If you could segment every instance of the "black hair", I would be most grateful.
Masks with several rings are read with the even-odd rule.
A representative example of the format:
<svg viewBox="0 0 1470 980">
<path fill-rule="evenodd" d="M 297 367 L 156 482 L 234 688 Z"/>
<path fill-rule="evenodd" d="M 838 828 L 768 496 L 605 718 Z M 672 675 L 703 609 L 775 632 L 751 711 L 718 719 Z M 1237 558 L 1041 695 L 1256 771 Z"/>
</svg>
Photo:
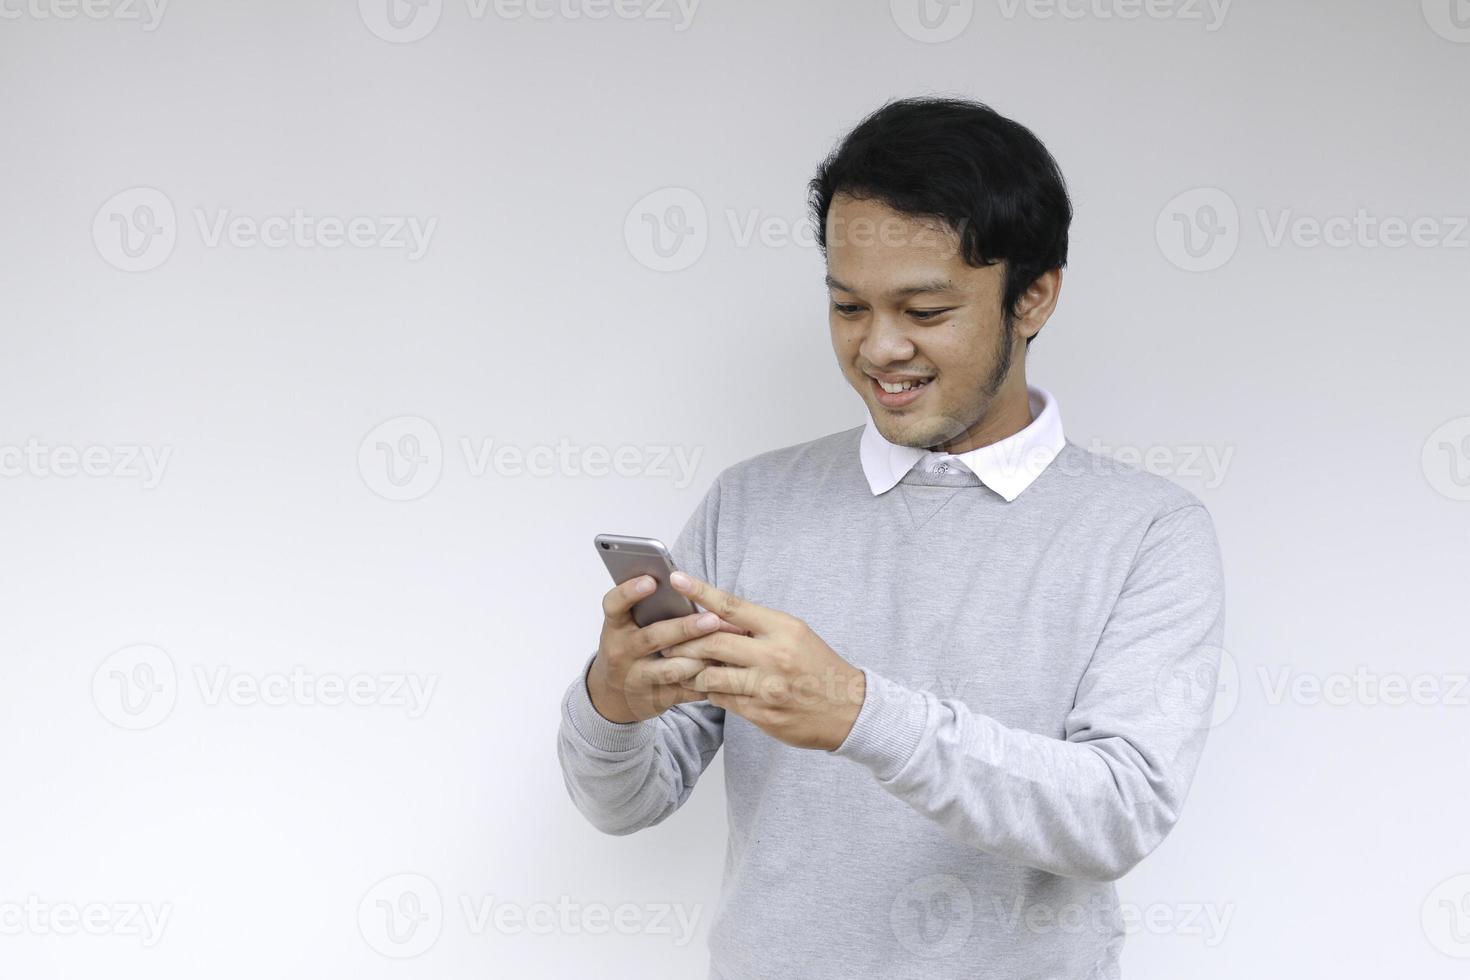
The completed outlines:
<svg viewBox="0 0 1470 980">
<path fill-rule="evenodd" d="M 1072 208 L 1060 168 L 1042 142 L 1027 128 L 979 102 L 948 97 L 913 97 L 891 101 L 862 120 L 824 161 L 809 185 L 809 203 L 818 245 L 826 255 L 828 211 L 837 192 L 877 201 L 903 214 L 940 218 L 960 236 L 961 255 L 972 267 L 1006 262 L 1002 307 L 1008 326 L 1025 291 L 1042 273 L 1065 266 Z"/>
</svg>

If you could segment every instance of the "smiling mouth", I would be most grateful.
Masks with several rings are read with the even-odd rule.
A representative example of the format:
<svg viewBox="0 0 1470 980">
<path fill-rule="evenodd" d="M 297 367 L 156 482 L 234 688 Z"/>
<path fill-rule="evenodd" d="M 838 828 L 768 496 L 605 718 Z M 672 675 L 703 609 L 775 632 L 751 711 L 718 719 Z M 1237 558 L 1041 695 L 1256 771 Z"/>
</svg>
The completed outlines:
<svg viewBox="0 0 1470 980">
<path fill-rule="evenodd" d="M 869 379 L 876 399 L 885 408 L 902 408 L 914 402 L 932 385 L 934 378 L 906 379 L 895 382 L 882 381 L 869 375 Z"/>
<path fill-rule="evenodd" d="M 890 383 L 874 378 L 878 385 L 887 393 L 894 394 L 909 390 L 912 388 L 922 387 L 930 382 L 932 378 L 917 379 L 912 381 L 908 380 L 896 383 Z"/>
</svg>

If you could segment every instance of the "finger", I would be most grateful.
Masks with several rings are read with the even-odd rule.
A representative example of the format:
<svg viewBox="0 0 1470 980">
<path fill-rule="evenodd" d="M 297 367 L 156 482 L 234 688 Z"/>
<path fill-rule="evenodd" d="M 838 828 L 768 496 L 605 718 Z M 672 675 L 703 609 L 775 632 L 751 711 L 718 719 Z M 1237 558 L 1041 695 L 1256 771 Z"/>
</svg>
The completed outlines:
<svg viewBox="0 0 1470 980">
<path fill-rule="evenodd" d="M 779 613 L 739 597 L 681 571 L 675 571 L 670 577 L 670 581 L 676 590 L 692 599 L 703 608 L 715 613 L 728 622 L 758 634 L 769 631 Z"/>
<path fill-rule="evenodd" d="M 706 695 L 700 692 L 692 691 L 677 687 L 671 687 L 664 690 L 670 692 L 668 696 L 672 699 L 672 704 L 680 704 L 698 702 L 703 702 L 707 700 Z"/>
<path fill-rule="evenodd" d="M 756 666 L 764 661 L 763 644 L 758 638 L 727 632 L 717 631 L 683 641 L 667 651 L 675 656 L 696 657 L 711 661 L 718 661 L 742 667 Z"/>
<path fill-rule="evenodd" d="M 683 687 L 707 693 L 736 694 L 753 697 L 757 695 L 756 683 L 758 679 L 755 671 L 747 668 L 724 666 L 708 666 L 683 683 Z"/>
<path fill-rule="evenodd" d="M 641 575 L 615 586 L 604 595 L 602 604 L 605 620 L 611 625 L 622 627 L 633 623 L 631 611 L 633 605 L 653 592 L 657 585 L 651 575 Z"/>
<path fill-rule="evenodd" d="M 665 711 L 679 704 L 691 703 L 705 700 L 705 696 L 702 692 L 692 691 L 676 686 L 660 687 L 651 693 L 652 704 L 656 706 L 660 712 Z"/>
<path fill-rule="evenodd" d="M 756 699 L 741 695 L 716 692 L 711 692 L 705 695 L 710 704 L 747 719 L 751 718 L 752 710 L 757 704 Z"/>
<path fill-rule="evenodd" d="M 680 686 L 695 677 L 702 671 L 710 667 L 708 661 L 686 656 L 676 656 L 664 658 L 654 658 L 649 661 L 649 669 L 657 682 L 666 686 Z"/>
<path fill-rule="evenodd" d="M 640 629 L 634 635 L 632 646 L 638 655 L 645 656 L 671 647 L 686 640 L 718 630 L 725 624 L 714 613 L 700 612 L 653 623 Z"/>
</svg>

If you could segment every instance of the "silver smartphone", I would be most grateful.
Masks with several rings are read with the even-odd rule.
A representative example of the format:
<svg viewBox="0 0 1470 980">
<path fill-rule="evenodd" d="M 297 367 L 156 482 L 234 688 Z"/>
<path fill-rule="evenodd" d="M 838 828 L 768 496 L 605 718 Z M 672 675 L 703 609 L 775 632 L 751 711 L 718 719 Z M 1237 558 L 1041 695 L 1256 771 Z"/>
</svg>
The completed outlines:
<svg viewBox="0 0 1470 980">
<path fill-rule="evenodd" d="M 675 569 L 672 558 L 663 543 L 653 538 L 599 533 L 594 540 L 595 546 L 615 583 L 620 584 L 642 575 L 652 576 L 657 582 L 657 590 L 631 607 L 634 620 L 640 628 L 659 621 L 688 615 L 699 611 L 693 602 L 672 587 L 668 577 Z"/>
</svg>

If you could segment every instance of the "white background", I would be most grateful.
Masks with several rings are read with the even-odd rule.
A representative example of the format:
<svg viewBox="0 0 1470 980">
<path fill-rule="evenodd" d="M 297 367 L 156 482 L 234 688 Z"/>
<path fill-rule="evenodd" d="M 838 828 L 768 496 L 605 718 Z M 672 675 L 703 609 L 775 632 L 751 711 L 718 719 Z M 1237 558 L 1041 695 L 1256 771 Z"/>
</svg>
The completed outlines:
<svg viewBox="0 0 1470 980">
<path fill-rule="evenodd" d="M 589 543 L 599 530 L 673 537 L 723 466 L 863 421 L 828 347 L 821 259 L 805 227 L 805 182 L 838 137 L 887 98 L 933 92 L 977 97 L 1034 129 L 1061 162 L 1078 210 L 1062 303 L 1032 350 L 1028 376 L 1055 394 L 1072 441 L 1137 456 L 1199 494 L 1214 515 L 1226 562 L 1232 678 L 1184 819 L 1164 846 L 1121 884 L 1124 902 L 1148 915 L 1124 954 L 1128 977 L 1463 976 L 1470 947 L 1464 604 L 1470 519 L 1470 385 L 1466 384 L 1470 9 L 1464 1 L 1157 3 L 1141 14 L 1125 0 L 932 4 L 926 29 L 913 2 L 703 3 L 683 12 L 671 3 L 507 5 L 353 2 L 70 6 L 67 0 L 3 0 L 0 34 L 3 350 L 0 385 L 0 975 L 17 976 L 701 977 L 725 842 L 721 762 L 668 823 L 625 839 L 600 836 L 570 805 L 553 752 L 560 697 L 595 644 L 606 576 Z M 541 476 L 474 462 L 494 447 L 625 450 L 625 475 L 596 476 L 560 460 Z M 689 942 L 650 927 L 592 936 L 587 916 L 626 903 L 698 916 Z M 276 705 L 216 682 L 270 683 L 295 671 L 316 682 L 363 684 L 361 704 L 328 704 L 288 687 Z M 542 904 L 574 909 L 550 934 L 465 916 L 488 901 L 530 914 Z M 427 899 L 416 939 L 398 944 L 372 925 L 406 888 Z M 26 912 L 37 904 L 99 917 L 96 936 Z M 397 488 L 386 466 L 417 435 L 419 475 Z M 265 246 L 247 236 L 299 211 L 312 225 Z M 1312 225 L 1361 213 L 1336 246 L 1313 241 Z M 129 905 L 168 914 L 160 935 L 125 922 Z M 331 222 L 362 218 L 360 243 L 329 247 Z M 394 245 L 397 219 L 431 230 L 419 251 Z M 418 712 L 392 686 L 408 676 L 434 686 Z M 1421 222 L 1419 241 L 1392 247 L 1385 221 Z M 662 446 L 697 462 L 688 478 L 655 465 Z M 678 247 L 659 258 L 648 221 Z"/>
</svg>

